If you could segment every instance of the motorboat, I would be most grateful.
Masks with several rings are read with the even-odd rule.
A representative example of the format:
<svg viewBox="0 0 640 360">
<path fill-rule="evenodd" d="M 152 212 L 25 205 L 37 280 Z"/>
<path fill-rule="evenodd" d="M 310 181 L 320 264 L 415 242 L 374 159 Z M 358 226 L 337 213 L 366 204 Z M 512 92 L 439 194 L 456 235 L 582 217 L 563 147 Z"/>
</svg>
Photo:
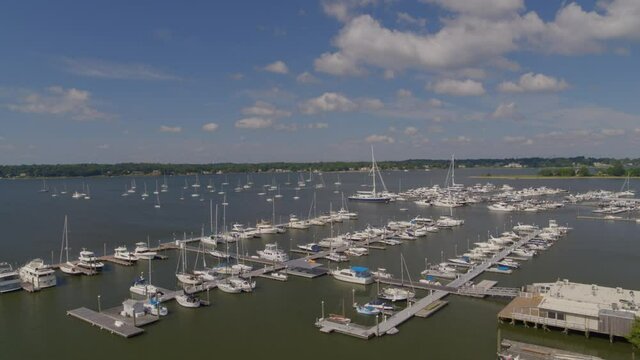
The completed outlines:
<svg viewBox="0 0 640 360">
<path fill-rule="evenodd" d="M 370 272 L 368 268 L 364 267 L 356 266 L 352 266 L 354 267 L 340 269 L 330 270 L 331 275 L 338 280 L 351 283 L 366 285 L 370 284 L 374 281 L 373 276 Z"/>
<path fill-rule="evenodd" d="M 289 257 L 287 253 L 283 251 L 278 249 L 277 243 L 266 244 L 266 245 L 264 250 L 258 250 L 257 252 L 260 258 L 271 261 L 278 262 L 284 262 L 289 260 Z"/>
<path fill-rule="evenodd" d="M 88 269 L 98 271 L 102 270 L 104 266 L 104 263 L 100 262 L 95 255 L 94 252 L 84 249 L 80 253 L 78 260 L 77 266 Z"/>
<path fill-rule="evenodd" d="M 380 298 L 394 302 L 399 301 L 405 301 L 415 297 L 415 293 L 411 291 L 402 288 L 394 287 L 387 287 L 382 290 L 378 295 Z"/>
<path fill-rule="evenodd" d="M 153 251 L 150 250 L 146 242 L 139 242 L 137 243 L 136 244 L 136 248 L 135 248 L 133 253 L 138 259 L 143 260 L 150 260 L 154 259 L 157 255 L 157 252 Z"/>
<path fill-rule="evenodd" d="M 3 261 L 0 265 L 0 293 L 5 293 L 22 289 L 21 282 L 21 278 L 19 272 L 13 269 L 11 265 Z"/>
<path fill-rule="evenodd" d="M 232 284 L 236 287 L 241 289 L 244 292 L 252 292 L 254 288 L 255 290 L 256 285 L 256 282 L 243 279 L 239 277 L 231 277 L 227 279 L 227 281 Z"/>
<path fill-rule="evenodd" d="M 120 246 L 113 251 L 115 251 L 114 256 L 115 259 L 123 260 L 125 261 L 134 262 L 138 260 L 138 257 L 134 254 L 133 253 L 128 251 L 126 246 Z"/>
<path fill-rule="evenodd" d="M 217 288 L 224 292 L 229 293 L 235 294 L 240 293 L 242 292 L 242 288 L 231 282 L 230 282 L 226 279 L 217 282 Z"/>
<path fill-rule="evenodd" d="M 297 245 L 298 248 L 305 251 L 314 252 L 318 252 L 322 249 L 321 248 L 318 244 L 314 243 L 307 243 L 309 244 L 305 244 Z"/>
<path fill-rule="evenodd" d="M 379 268 L 375 271 L 372 271 L 371 273 L 375 279 L 390 279 L 394 276 L 392 274 L 388 272 L 386 268 Z"/>
<path fill-rule="evenodd" d="M 377 315 L 382 311 L 379 309 L 374 307 L 363 305 L 356 305 L 355 308 L 358 314 L 367 315 Z"/>
<path fill-rule="evenodd" d="M 56 286 L 57 282 L 54 269 L 50 265 L 46 265 L 42 259 L 35 259 L 19 269 L 20 278 L 23 283 L 27 283 L 32 285 L 34 290 L 37 291 L 46 288 Z"/>
<path fill-rule="evenodd" d="M 188 293 L 184 293 L 176 296 L 175 299 L 178 304 L 184 307 L 189 308 L 197 308 L 201 306 L 201 301 L 199 298 L 192 294 Z"/>
<path fill-rule="evenodd" d="M 348 256 L 340 254 L 337 252 L 333 251 L 324 257 L 324 258 L 331 261 L 336 262 L 344 262 L 349 261 L 349 260 Z"/>
<path fill-rule="evenodd" d="M 159 290 L 156 286 L 150 284 L 142 273 L 138 278 L 136 278 L 133 284 L 129 287 L 130 292 L 138 295 L 145 296 L 149 296 L 153 295 L 158 294 Z"/>
</svg>

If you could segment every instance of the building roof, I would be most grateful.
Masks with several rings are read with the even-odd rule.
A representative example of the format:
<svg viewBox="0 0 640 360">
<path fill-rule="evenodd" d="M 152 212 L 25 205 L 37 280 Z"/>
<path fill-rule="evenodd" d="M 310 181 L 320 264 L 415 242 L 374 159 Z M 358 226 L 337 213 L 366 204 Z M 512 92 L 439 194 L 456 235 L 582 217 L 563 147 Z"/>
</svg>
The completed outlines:
<svg viewBox="0 0 640 360">
<path fill-rule="evenodd" d="M 533 285 L 542 292 L 543 299 L 538 308 L 566 313 L 577 314 L 593 317 L 598 317 L 599 312 L 603 310 L 626 311 L 632 313 L 636 316 L 640 316 L 640 292 L 638 291 L 592 285 L 587 284 L 573 283 L 566 280 L 553 283 L 537 283 Z M 634 299 L 637 292 L 639 299 Z"/>
</svg>

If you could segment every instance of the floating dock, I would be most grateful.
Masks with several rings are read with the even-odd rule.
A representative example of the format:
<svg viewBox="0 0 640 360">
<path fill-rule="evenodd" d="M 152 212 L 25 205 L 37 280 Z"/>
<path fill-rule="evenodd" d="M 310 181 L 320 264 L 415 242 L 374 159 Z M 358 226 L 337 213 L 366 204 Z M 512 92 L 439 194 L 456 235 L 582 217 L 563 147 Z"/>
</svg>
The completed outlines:
<svg viewBox="0 0 640 360">
<path fill-rule="evenodd" d="M 106 313 L 102 313 L 83 307 L 73 310 L 67 311 L 67 315 L 71 316 L 89 323 L 93 326 L 97 326 L 102 330 L 106 330 L 113 334 L 128 338 L 138 335 L 144 332 L 144 330 L 123 320 L 127 318 L 117 315 L 121 318 L 115 318 Z M 117 320 L 122 322 L 120 326 L 115 325 Z M 143 319 L 139 318 L 136 321 Z"/>
</svg>

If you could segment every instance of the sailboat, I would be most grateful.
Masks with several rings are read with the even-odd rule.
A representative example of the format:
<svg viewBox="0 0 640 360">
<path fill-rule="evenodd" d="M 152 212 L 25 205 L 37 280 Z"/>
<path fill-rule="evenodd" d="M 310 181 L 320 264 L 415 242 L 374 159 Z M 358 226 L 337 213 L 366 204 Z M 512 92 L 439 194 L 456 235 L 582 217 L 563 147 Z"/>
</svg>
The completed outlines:
<svg viewBox="0 0 640 360">
<path fill-rule="evenodd" d="M 135 179 L 136 178 L 132 179 L 131 183 L 131 187 L 129 188 L 128 193 L 135 193 L 136 191 L 136 186 Z"/>
<path fill-rule="evenodd" d="M 178 262 L 176 272 L 176 276 L 179 281 L 184 284 L 191 285 L 198 285 L 202 283 L 201 279 L 193 274 L 186 272 L 187 264 L 186 243 L 181 243 L 180 249 L 181 255 Z M 181 271 L 177 271 L 179 270 L 181 264 L 182 266 Z"/>
<path fill-rule="evenodd" d="M 158 179 L 157 181 L 156 179 L 156 184 L 155 191 L 153 193 L 154 195 L 158 195 L 159 193 Z"/>
<path fill-rule="evenodd" d="M 67 186 L 65 181 L 63 184 L 63 190 L 59 193 L 63 194 L 67 194 Z"/>
<path fill-rule="evenodd" d="M 86 193 L 83 198 L 86 200 L 90 200 L 91 198 L 89 186 L 88 184 L 86 188 Z"/>
<path fill-rule="evenodd" d="M 388 203 L 392 198 L 376 191 L 376 176 L 379 175 L 384 188 L 384 182 L 375 161 L 373 149 L 373 145 L 371 148 L 372 161 L 372 165 L 370 173 L 372 177 L 372 191 L 358 191 L 353 195 L 347 198 L 350 200 L 357 201 L 367 202 Z M 386 187 L 385 190 L 386 193 Z"/>
<path fill-rule="evenodd" d="M 161 192 L 166 192 L 168 191 L 168 187 L 166 175 L 164 175 L 164 181 L 162 185 L 161 186 Z"/>
<path fill-rule="evenodd" d="M 159 196 L 160 195 L 156 193 L 156 204 L 153 206 L 156 208 L 161 208 L 160 200 Z"/>
<path fill-rule="evenodd" d="M 41 192 L 48 192 L 49 190 L 47 186 L 46 181 L 44 178 L 42 182 L 42 188 L 38 191 Z"/>
<path fill-rule="evenodd" d="M 68 234 L 68 224 L 67 215 L 65 215 L 64 225 L 63 232 L 61 249 L 60 256 L 60 261 L 59 261 L 61 265 L 59 267 L 61 271 L 67 274 L 73 275 L 77 275 L 82 273 L 81 269 L 78 268 L 73 262 L 69 261 L 69 257 Z M 62 263 L 63 251 L 65 256 L 65 263 Z"/>
<path fill-rule="evenodd" d="M 145 200 L 149 197 L 149 195 L 147 191 L 147 186 L 145 181 L 144 184 L 144 191 L 141 195 L 141 197 L 144 201 Z"/>
</svg>

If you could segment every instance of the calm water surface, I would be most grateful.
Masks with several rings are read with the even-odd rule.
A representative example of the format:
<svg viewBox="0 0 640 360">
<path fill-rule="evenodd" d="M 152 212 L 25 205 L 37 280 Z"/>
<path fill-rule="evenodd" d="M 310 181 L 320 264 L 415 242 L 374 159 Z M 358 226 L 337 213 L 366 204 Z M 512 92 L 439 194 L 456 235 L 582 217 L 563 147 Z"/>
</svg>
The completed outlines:
<svg viewBox="0 0 640 360">
<path fill-rule="evenodd" d="M 398 335 L 364 341 L 340 335 L 322 335 L 312 324 L 320 312 L 320 304 L 324 299 L 327 312 L 340 312 L 343 300 L 347 305 L 346 312 L 355 322 L 373 324 L 372 319 L 359 316 L 349 308 L 354 287 L 327 276 L 312 280 L 293 277 L 285 283 L 258 278 L 258 287 L 253 294 L 233 295 L 212 291 L 213 306 L 195 310 L 169 303 L 170 316 L 146 328 L 146 333 L 134 339 L 123 339 L 66 316 L 65 311 L 82 306 L 97 308 L 97 294 L 101 295 L 103 307 L 115 306 L 129 296 L 128 287 L 137 274 L 148 269 L 144 262 L 129 268 L 108 264 L 103 274 L 93 277 L 68 277 L 59 273 L 57 287 L 34 294 L 19 292 L 0 295 L 0 359 L 97 359 L 166 358 L 173 356 L 220 356 L 263 357 L 267 354 L 277 354 L 282 358 L 325 359 L 335 357 L 357 359 L 410 358 L 449 359 L 494 359 L 499 327 L 502 336 L 587 353 L 609 359 L 630 359 L 630 346 L 620 341 L 611 344 L 604 337 L 587 339 L 581 334 L 562 335 L 558 330 L 548 333 L 520 326 L 498 325 L 495 317 L 506 301 L 448 297 L 449 305 L 429 319 L 415 318 L 400 326 Z M 51 180 L 48 185 L 61 191 L 65 183 L 69 193 L 52 199 L 51 193 L 39 193 L 41 180 L 0 180 L 0 261 L 22 264 L 35 257 L 58 262 L 64 215 L 69 214 L 71 255 L 75 258 L 82 247 L 101 254 L 123 244 L 133 248 L 135 242 L 151 237 L 151 244 L 200 233 L 202 227 L 210 228 L 209 199 L 222 204 L 222 195 L 205 193 L 201 202 L 187 192 L 180 201 L 184 177 L 168 177 L 169 193 L 161 193 L 162 209 L 153 208 L 156 178 L 137 178 L 138 194 L 120 197 L 131 178 L 110 178 Z M 575 228 L 567 237 L 511 275 L 490 274 L 482 278 L 498 280 L 500 286 L 518 287 L 533 282 L 546 282 L 564 278 L 579 282 L 639 289 L 640 244 L 637 224 L 577 220 L 576 215 L 589 213 L 588 207 L 573 206 L 538 214 L 492 214 L 481 204 L 454 210 L 454 215 L 465 219 L 465 226 L 452 231 L 445 231 L 383 251 L 373 250 L 371 255 L 351 261 L 372 268 L 385 267 L 396 274 L 400 273 L 400 253 L 404 255 L 413 278 L 424 268 L 424 258 L 438 262 L 443 252 L 445 257 L 453 257 L 456 246 L 461 253 L 471 243 L 519 222 L 546 224 L 550 217 Z M 286 220 L 290 214 L 307 217 L 315 190 L 299 190 L 300 200 L 292 200 L 297 191 L 285 185 L 287 174 L 254 174 L 254 189 L 237 194 L 232 189 L 247 176 L 229 174 L 227 190 L 227 223 L 239 222 L 253 225 L 259 219 L 271 219 L 273 206 L 258 194 L 263 184 L 280 183 L 283 198 L 275 200 L 276 218 Z M 445 209 L 415 207 L 411 202 L 384 205 L 349 203 L 350 209 L 359 212 L 360 219 L 335 226 L 335 233 L 364 228 L 368 224 L 379 226 L 392 219 L 405 220 L 417 215 L 436 217 L 448 213 Z M 517 188 L 543 185 L 577 191 L 620 188 L 622 180 L 597 179 L 579 180 L 493 180 L 496 185 L 507 183 Z M 274 241 L 284 248 L 329 236 L 329 226 L 305 231 L 296 231 L 244 241 L 240 246 L 250 254 Z M 435 170 L 430 172 L 386 172 L 384 176 L 388 189 L 393 190 L 443 183 L 446 171 Z M 167 288 L 175 288 L 176 253 L 169 252 L 170 259 L 153 263 L 153 282 Z M 327 188 L 317 191 L 317 212 L 340 207 L 342 195 L 334 193 L 337 174 L 325 173 Z M 365 173 L 340 174 L 341 190 L 347 196 L 369 181 Z M 456 172 L 456 180 L 467 185 L 486 181 L 469 176 L 485 174 L 488 170 L 462 169 Z M 356 301 L 363 302 L 375 296 L 375 286 L 355 288 Z M 92 200 L 72 200 L 71 193 L 82 188 L 83 181 L 90 186 Z M 139 195 L 146 181 L 151 197 L 144 202 Z M 212 180 L 219 191 L 224 175 L 215 175 Z M 517 171 L 491 169 L 492 174 Z M 202 176 L 201 180 L 203 190 L 210 178 Z M 291 183 L 295 183 L 297 176 L 291 174 Z M 517 170 L 524 174 L 536 170 Z M 222 210 L 218 220 L 222 227 Z"/>
</svg>

